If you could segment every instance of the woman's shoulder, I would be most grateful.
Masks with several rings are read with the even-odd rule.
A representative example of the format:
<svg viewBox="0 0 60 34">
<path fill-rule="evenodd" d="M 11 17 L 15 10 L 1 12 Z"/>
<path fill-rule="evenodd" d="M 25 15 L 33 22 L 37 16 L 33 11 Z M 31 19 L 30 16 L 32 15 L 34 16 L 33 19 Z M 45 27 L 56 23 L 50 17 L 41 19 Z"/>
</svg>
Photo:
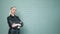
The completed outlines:
<svg viewBox="0 0 60 34">
<path fill-rule="evenodd" d="M 15 17 L 19 18 L 19 16 L 15 15 Z"/>
<path fill-rule="evenodd" d="M 11 18 L 10 15 L 6 18 L 9 19 Z"/>
</svg>

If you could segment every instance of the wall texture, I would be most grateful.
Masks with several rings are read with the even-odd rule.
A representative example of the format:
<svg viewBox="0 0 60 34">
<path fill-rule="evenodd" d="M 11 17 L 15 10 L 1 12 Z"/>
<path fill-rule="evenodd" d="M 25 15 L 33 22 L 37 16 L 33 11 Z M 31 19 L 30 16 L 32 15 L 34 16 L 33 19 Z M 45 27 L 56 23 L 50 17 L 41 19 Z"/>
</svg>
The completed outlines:
<svg viewBox="0 0 60 34">
<path fill-rule="evenodd" d="M 12 6 L 16 6 L 17 10 L 16 15 L 18 15 L 23 22 L 24 24 L 23 28 L 22 26 L 20 33 L 21 31 L 21 34 L 60 34 L 60 0 L 0 0 L 0 34 L 7 34 L 8 32 L 9 26 L 8 28 L 7 20 L 7 16 L 9 16 L 10 7 Z"/>
</svg>

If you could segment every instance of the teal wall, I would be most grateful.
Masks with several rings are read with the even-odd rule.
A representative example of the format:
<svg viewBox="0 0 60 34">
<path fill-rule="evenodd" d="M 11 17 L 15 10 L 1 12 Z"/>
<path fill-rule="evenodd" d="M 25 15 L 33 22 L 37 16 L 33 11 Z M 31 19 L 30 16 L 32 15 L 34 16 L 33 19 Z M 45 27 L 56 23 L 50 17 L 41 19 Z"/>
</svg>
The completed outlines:
<svg viewBox="0 0 60 34">
<path fill-rule="evenodd" d="M 8 14 L 9 16 L 9 11 L 11 10 L 9 10 L 11 6 L 16 6 L 17 10 L 16 15 L 18 15 L 23 22 L 24 24 L 23 28 L 22 26 L 20 33 L 21 31 L 21 34 L 60 34 L 60 0 L 0 0 L 0 34 L 7 34 L 8 32 L 9 26 L 8 28 L 7 19 Z"/>
</svg>

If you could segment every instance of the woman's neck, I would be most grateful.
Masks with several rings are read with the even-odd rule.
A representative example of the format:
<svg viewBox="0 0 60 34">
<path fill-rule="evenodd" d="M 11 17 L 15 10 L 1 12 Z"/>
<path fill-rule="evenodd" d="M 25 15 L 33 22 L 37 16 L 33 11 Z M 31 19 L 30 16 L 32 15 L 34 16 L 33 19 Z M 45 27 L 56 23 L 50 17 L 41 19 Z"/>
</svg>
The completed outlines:
<svg viewBox="0 0 60 34">
<path fill-rule="evenodd" d="M 10 14 L 13 16 L 14 16 L 14 14 Z"/>
</svg>

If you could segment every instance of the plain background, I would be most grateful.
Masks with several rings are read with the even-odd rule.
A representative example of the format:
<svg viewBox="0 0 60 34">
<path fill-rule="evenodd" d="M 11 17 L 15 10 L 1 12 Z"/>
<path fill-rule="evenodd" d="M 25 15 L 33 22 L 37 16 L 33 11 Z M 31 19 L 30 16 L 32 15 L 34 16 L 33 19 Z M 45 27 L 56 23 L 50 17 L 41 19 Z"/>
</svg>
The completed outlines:
<svg viewBox="0 0 60 34">
<path fill-rule="evenodd" d="M 10 7 L 15 6 L 16 6 L 17 10 L 16 15 L 19 16 L 22 21 L 23 21 L 24 25 L 21 29 L 21 32 L 20 30 L 21 34 L 60 34 L 60 0 L 0 0 L 0 34 L 7 34 L 8 32 L 9 27 L 8 26 L 7 22 L 7 18 L 9 15 Z"/>
</svg>

